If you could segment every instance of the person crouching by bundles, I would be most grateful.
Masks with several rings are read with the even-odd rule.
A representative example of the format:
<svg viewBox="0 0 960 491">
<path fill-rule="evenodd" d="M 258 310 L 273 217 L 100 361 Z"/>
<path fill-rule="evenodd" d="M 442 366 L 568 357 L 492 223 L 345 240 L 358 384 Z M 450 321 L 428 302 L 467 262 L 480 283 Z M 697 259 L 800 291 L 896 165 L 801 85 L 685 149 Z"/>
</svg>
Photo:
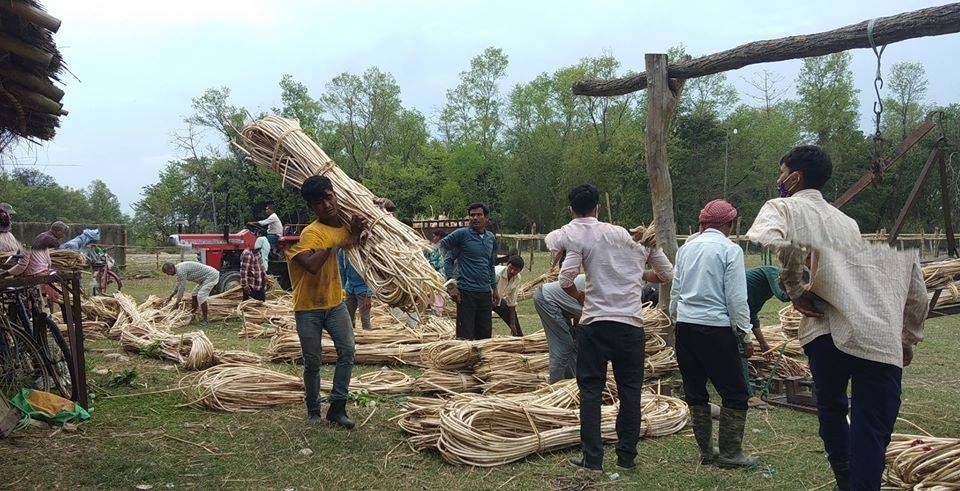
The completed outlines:
<svg viewBox="0 0 960 491">
<path fill-rule="evenodd" d="M 700 234 L 687 242 L 678 250 L 669 306 L 670 314 L 676 325 L 676 353 L 685 391 L 685 399 L 691 410 L 694 434 L 699 447 L 701 464 L 715 463 L 721 467 L 746 467 L 756 464 L 759 458 L 742 454 L 742 442 L 747 412 L 748 393 L 746 381 L 742 375 L 739 343 L 743 342 L 745 357 L 752 356 L 751 326 L 749 313 L 743 251 L 728 238 L 738 211 L 725 200 L 714 200 L 706 204 L 700 214 Z M 718 441 L 719 449 L 714 448 L 712 441 L 712 420 L 708 403 L 707 380 L 711 381 L 722 398 Z"/>
</svg>

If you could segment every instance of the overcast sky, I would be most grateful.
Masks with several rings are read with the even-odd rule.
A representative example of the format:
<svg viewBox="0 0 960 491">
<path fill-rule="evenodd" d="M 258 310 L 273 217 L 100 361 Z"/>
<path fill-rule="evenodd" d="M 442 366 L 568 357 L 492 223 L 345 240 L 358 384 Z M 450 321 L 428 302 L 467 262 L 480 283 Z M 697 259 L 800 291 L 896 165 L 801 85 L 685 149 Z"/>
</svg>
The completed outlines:
<svg viewBox="0 0 960 491">
<path fill-rule="evenodd" d="M 224 0 L 110 1 L 44 0 L 46 9 L 64 22 L 55 39 L 74 77 L 64 73 L 65 107 L 68 111 L 54 140 L 41 146 L 22 144 L 2 161 L 8 169 L 17 163 L 35 165 L 63 185 L 78 188 L 99 177 L 109 185 L 128 214 L 144 186 L 153 183 L 166 162 L 179 156 L 171 135 L 184 128 L 183 119 L 191 113 L 190 100 L 210 87 L 228 86 L 234 103 L 256 112 L 280 105 L 278 81 L 287 72 L 318 96 L 331 78 L 344 71 L 358 73 L 371 65 L 392 73 L 400 84 L 404 105 L 416 107 L 433 122 L 446 95 L 473 57 L 489 46 L 500 47 L 509 57 L 508 77 L 501 91 L 587 57 L 610 53 L 632 70 L 643 70 L 643 53 L 660 52 L 682 42 L 693 55 L 708 54 L 753 41 L 828 30 L 866 20 L 945 3 L 919 0 L 825 1 L 591 1 L 336 1 L 332 2 Z M 894 62 L 915 61 L 924 64 L 929 82 L 928 101 L 938 103 L 960 102 L 957 55 L 960 51 L 960 34 L 910 40 L 889 46 L 883 56 L 884 76 Z M 852 51 L 854 81 L 860 92 L 862 125 L 868 128 L 872 110 L 875 58 L 870 49 Z M 743 81 L 764 68 L 783 76 L 782 84 L 792 86 L 800 66 L 799 60 L 748 67 L 728 74 L 742 94 L 751 88 Z"/>
</svg>

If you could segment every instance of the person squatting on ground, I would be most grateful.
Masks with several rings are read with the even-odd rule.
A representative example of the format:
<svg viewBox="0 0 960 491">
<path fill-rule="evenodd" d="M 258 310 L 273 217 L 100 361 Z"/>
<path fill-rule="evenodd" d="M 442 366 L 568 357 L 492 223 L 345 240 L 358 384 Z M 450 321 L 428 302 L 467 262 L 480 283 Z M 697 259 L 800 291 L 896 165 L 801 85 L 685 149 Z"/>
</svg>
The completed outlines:
<svg viewBox="0 0 960 491">
<path fill-rule="evenodd" d="M 513 255 L 508 258 L 506 266 L 501 265 L 495 266 L 495 275 L 497 282 L 497 295 L 500 300 L 499 304 L 495 304 L 492 310 L 507 324 L 513 336 L 523 336 L 516 310 L 518 299 L 519 290 L 522 278 L 520 273 L 524 266 L 524 260 L 518 255 Z"/>
<path fill-rule="evenodd" d="M 577 351 L 574 332 L 579 322 L 582 312 L 582 305 L 562 289 L 559 280 L 541 285 L 535 290 L 533 296 L 534 305 L 545 332 L 549 356 L 549 383 L 576 377 Z M 579 273 L 574 280 L 574 284 L 579 291 L 585 291 L 585 275 Z"/>
<path fill-rule="evenodd" d="M 694 433 L 700 452 L 700 462 L 705 465 L 715 463 L 722 467 L 745 467 L 757 464 L 758 458 L 742 454 L 742 442 L 747 412 L 747 382 L 742 373 L 740 358 L 752 356 L 751 332 L 743 254 L 742 249 L 727 238 L 737 215 L 736 209 L 724 200 L 714 200 L 706 204 L 699 216 L 700 234 L 678 249 L 669 305 L 670 314 L 676 325 L 676 354 L 683 381 L 686 401 L 690 408 Z M 712 444 L 712 424 L 707 387 L 707 380 L 712 382 L 722 399 L 717 450 Z M 740 351 L 741 342 L 744 349 L 742 357 Z"/>
<path fill-rule="evenodd" d="M 620 403 L 616 424 L 618 439 L 616 445 L 617 465 L 626 468 L 634 468 L 639 437 L 641 392 L 644 372 L 644 340 L 641 292 L 644 280 L 652 282 L 670 281 L 674 268 L 660 249 L 650 250 L 634 241 L 627 229 L 597 220 L 600 194 L 595 186 L 585 184 L 572 188 L 567 197 L 574 218 L 555 233 L 555 247 L 566 254 L 559 272 L 560 287 L 584 306 L 581 321 L 577 331 L 577 381 L 581 397 L 580 408 L 582 455 L 570 458 L 572 464 L 592 470 L 602 470 L 603 454 L 600 426 L 601 394 L 606 382 L 608 362 L 612 362 Z M 584 291 L 576 286 L 575 279 L 582 266 L 585 276 Z M 654 271 L 643 271 L 647 262 L 653 267 Z"/>
<path fill-rule="evenodd" d="M 311 176 L 302 183 L 300 194 L 317 218 L 301 231 L 299 241 L 286 250 L 287 264 L 293 292 L 293 309 L 304 362 L 303 373 L 308 420 L 315 423 L 321 420 L 321 407 L 319 369 L 321 362 L 321 334 L 325 329 L 333 341 L 337 356 L 326 419 L 348 429 L 354 427 L 354 422 L 347 416 L 346 405 L 355 351 L 354 333 L 345 302 L 336 256 L 339 248 L 359 245 L 368 226 L 361 217 L 354 217 L 347 228 L 339 217 L 339 204 L 330 179 L 324 176 Z"/>
<path fill-rule="evenodd" d="M 169 261 L 162 265 L 162 270 L 166 275 L 177 276 L 177 283 L 173 292 L 167 299 L 167 303 L 174 299 L 174 306 L 179 305 L 184 293 L 187 280 L 197 284 L 191 296 L 191 313 L 195 315 L 199 305 L 202 316 L 202 324 L 208 324 L 208 298 L 211 291 L 219 282 L 219 271 L 212 267 L 195 261 L 185 261 L 175 265 Z"/>
<path fill-rule="evenodd" d="M 251 298 L 261 301 L 265 301 L 266 273 L 262 256 L 261 249 L 255 243 L 253 248 L 244 250 L 240 258 L 240 281 L 244 300 Z"/>
<path fill-rule="evenodd" d="M 820 147 L 805 145 L 796 147 L 781 159 L 777 184 L 782 197 L 765 202 L 747 235 L 750 240 L 774 250 L 781 265 L 780 279 L 795 308 L 804 315 L 799 326 L 799 340 L 809 360 L 817 403 L 819 432 L 839 489 L 874 490 L 880 487 L 887 449 L 899 410 L 903 367 L 911 363 L 914 347 L 922 338 L 928 303 L 917 251 L 898 251 L 883 244 L 872 244 L 862 239 L 857 223 L 825 200 L 820 192 L 832 174 L 832 161 Z M 802 285 L 804 265 L 809 263 L 809 284 Z M 849 384 L 852 397 L 846 397 Z"/>
<path fill-rule="evenodd" d="M 372 329 L 371 322 L 371 314 L 373 291 L 364 281 L 345 255 L 343 249 L 339 249 L 337 253 L 337 261 L 343 289 L 346 295 L 346 305 L 351 321 L 351 326 L 355 326 L 355 317 L 359 308 L 362 329 L 367 330 Z"/>
<path fill-rule="evenodd" d="M 457 338 L 470 340 L 487 339 L 492 336 L 492 307 L 500 304 L 497 292 L 497 281 L 494 269 L 496 257 L 497 242 L 493 233 L 487 230 L 489 223 L 489 209 L 483 203 L 473 203 L 468 206 L 469 220 L 470 226 L 455 230 L 440 241 L 439 245 L 445 253 L 444 271 L 448 292 L 457 306 L 456 332 Z"/>
</svg>

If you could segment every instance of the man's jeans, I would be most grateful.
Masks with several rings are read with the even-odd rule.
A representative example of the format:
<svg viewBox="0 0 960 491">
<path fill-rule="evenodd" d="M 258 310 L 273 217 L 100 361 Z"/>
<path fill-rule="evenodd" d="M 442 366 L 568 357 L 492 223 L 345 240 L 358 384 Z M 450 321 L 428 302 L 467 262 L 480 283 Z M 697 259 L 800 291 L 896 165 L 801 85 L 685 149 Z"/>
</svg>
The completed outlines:
<svg viewBox="0 0 960 491">
<path fill-rule="evenodd" d="M 578 352 L 577 365 L 577 381 L 581 396 L 580 416 L 581 424 L 580 432 L 584 461 L 587 467 L 597 468 L 603 465 L 603 449 L 601 435 L 601 394 L 606 384 L 607 362 L 611 361 L 620 404 L 616 420 L 616 431 L 617 435 L 616 452 L 619 458 L 625 461 L 631 461 L 637 456 L 637 444 L 639 439 L 641 396 L 644 372 L 645 341 L 643 328 L 610 321 L 598 321 L 579 325 L 577 335 Z"/>
<path fill-rule="evenodd" d="M 349 313 L 351 322 L 351 326 L 355 326 L 355 318 L 356 312 L 359 308 L 362 329 L 367 330 L 372 329 L 371 324 L 371 307 L 365 305 L 365 300 L 369 297 L 364 294 L 359 294 L 347 293 L 346 296 L 345 303 Z"/>
<path fill-rule="evenodd" d="M 549 382 L 554 383 L 560 380 L 574 378 L 576 375 L 577 349 L 574 338 L 571 323 L 566 317 L 563 310 L 556 305 L 544 299 L 541 289 L 537 288 L 533 295 L 534 305 L 542 323 L 546 337 L 549 355 Z"/>
<path fill-rule="evenodd" d="M 829 334 L 816 338 L 804 346 L 813 378 L 820 426 L 819 432 L 832 468 L 848 468 L 850 488 L 855 490 L 879 488 L 885 464 L 885 453 L 900 407 L 902 368 L 892 365 L 863 359 L 839 351 Z M 849 383 L 851 390 L 851 396 L 848 407 L 847 387 Z M 846 422 L 849 408 L 850 423 Z"/>
<path fill-rule="evenodd" d="M 337 358 L 333 378 L 333 387 L 329 397 L 330 401 L 343 401 L 347 399 L 355 352 L 354 333 L 345 304 L 341 304 L 326 310 L 305 311 L 295 312 L 295 318 L 298 336 L 300 340 L 304 366 L 304 382 L 308 415 L 319 415 L 321 402 L 319 370 L 321 362 L 321 334 L 324 329 L 328 332 L 333 341 L 337 354 Z"/>
</svg>

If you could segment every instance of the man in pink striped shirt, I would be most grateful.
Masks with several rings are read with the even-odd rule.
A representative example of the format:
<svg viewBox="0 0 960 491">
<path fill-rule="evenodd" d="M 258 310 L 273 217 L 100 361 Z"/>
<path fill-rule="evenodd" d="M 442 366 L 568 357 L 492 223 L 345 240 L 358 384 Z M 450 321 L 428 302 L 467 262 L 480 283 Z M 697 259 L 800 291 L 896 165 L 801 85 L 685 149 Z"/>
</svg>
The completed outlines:
<svg viewBox="0 0 960 491">
<path fill-rule="evenodd" d="M 559 230 L 551 233 L 551 245 L 566 253 L 559 275 L 559 282 L 564 291 L 584 306 L 576 337 L 578 347 L 577 380 L 581 398 L 580 408 L 582 455 L 569 459 L 574 465 L 593 470 L 602 470 L 603 454 L 600 426 L 601 394 L 606 382 L 607 363 L 612 362 L 620 403 L 616 426 L 618 437 L 616 445 L 617 465 L 624 468 L 634 468 L 639 437 L 641 392 L 644 372 L 644 333 L 642 325 L 642 288 L 645 281 L 658 283 L 671 280 L 674 268 L 660 249 L 648 249 L 635 241 L 625 228 L 598 221 L 599 192 L 593 185 L 585 184 L 573 188 L 568 195 L 569 205 L 574 218 Z M 584 291 L 579 291 L 574 281 L 582 266 L 586 278 Z M 645 272 L 644 267 L 648 262 L 654 269 Z"/>
</svg>

